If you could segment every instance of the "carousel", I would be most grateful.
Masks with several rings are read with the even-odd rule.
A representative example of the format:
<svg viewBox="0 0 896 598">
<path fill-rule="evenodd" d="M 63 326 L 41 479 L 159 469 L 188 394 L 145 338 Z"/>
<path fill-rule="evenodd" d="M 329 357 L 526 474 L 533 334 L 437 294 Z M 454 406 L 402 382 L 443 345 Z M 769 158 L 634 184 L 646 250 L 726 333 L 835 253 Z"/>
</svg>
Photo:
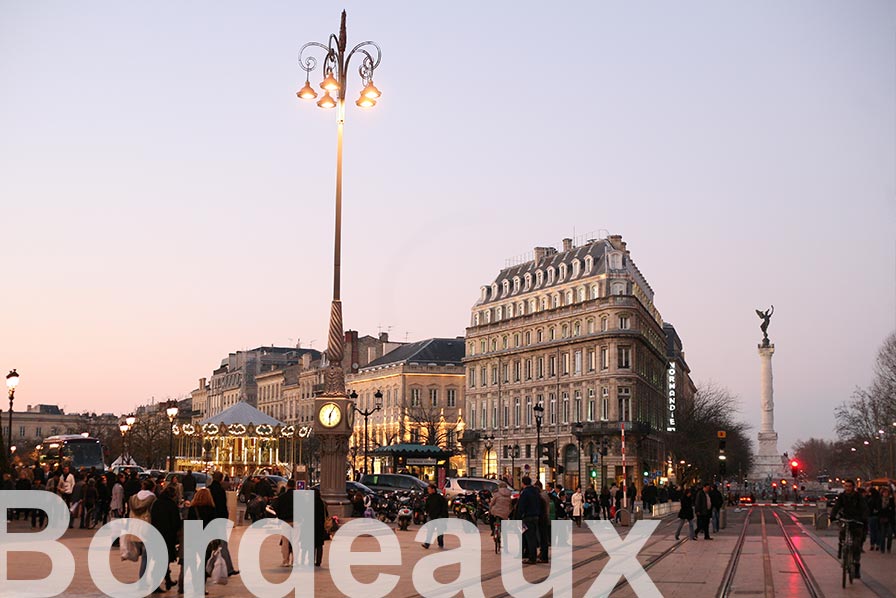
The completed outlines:
<svg viewBox="0 0 896 598">
<path fill-rule="evenodd" d="M 240 402 L 216 415 L 194 424 L 174 424 L 173 431 L 178 443 L 176 466 L 178 470 L 220 471 L 230 476 L 245 476 L 265 469 L 270 473 L 287 473 L 291 471 L 297 444 L 311 435 L 312 426 L 286 425 L 245 402 Z"/>
</svg>

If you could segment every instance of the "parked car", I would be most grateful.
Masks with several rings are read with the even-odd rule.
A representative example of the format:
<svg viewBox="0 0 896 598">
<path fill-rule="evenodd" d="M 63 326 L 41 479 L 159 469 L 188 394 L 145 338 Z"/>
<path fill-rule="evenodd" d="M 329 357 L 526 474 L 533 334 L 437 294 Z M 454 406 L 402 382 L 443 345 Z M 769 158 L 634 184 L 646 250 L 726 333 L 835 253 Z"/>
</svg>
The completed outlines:
<svg viewBox="0 0 896 598">
<path fill-rule="evenodd" d="M 404 474 L 366 474 L 361 478 L 361 483 L 375 492 L 379 493 L 399 491 L 425 492 L 428 486 L 428 483 L 413 476 Z"/>
<path fill-rule="evenodd" d="M 460 478 L 447 478 L 445 482 L 444 493 L 450 504 L 456 496 L 472 492 L 478 492 L 484 490 L 495 493 L 499 486 L 499 481 L 487 478 L 465 477 Z M 515 490 L 511 488 L 511 493 L 516 494 Z"/>
<path fill-rule="evenodd" d="M 353 496 L 355 492 L 360 492 L 365 497 L 370 496 L 375 502 L 382 497 L 381 495 L 362 483 L 349 480 L 345 481 L 346 489 L 346 497 L 350 499 Z M 320 485 L 316 484 L 310 489 L 319 489 Z"/>
<path fill-rule="evenodd" d="M 249 476 L 242 481 L 237 488 L 237 493 L 238 501 L 242 503 L 246 503 L 246 495 L 242 492 L 246 479 L 252 479 L 256 477 L 266 481 L 271 485 L 273 491 L 273 495 L 276 496 L 287 487 L 287 478 L 279 475 L 265 474 L 261 475 L 255 475 Z"/>
<path fill-rule="evenodd" d="M 146 477 L 146 471 L 143 467 L 134 465 L 122 465 L 110 468 L 110 471 L 117 476 L 119 474 L 123 473 L 130 478 L 131 472 L 136 472 L 139 477 Z"/>
</svg>

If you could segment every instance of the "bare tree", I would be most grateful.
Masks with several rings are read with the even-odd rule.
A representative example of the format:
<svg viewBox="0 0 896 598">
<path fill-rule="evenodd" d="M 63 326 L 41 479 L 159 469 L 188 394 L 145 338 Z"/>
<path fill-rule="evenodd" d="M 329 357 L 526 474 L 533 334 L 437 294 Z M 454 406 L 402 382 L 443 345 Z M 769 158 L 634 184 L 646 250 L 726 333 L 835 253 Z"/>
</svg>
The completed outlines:
<svg viewBox="0 0 896 598">
<path fill-rule="evenodd" d="M 407 429 L 412 435 L 416 435 L 420 443 L 427 445 L 438 446 L 452 451 L 455 446 L 448 446 L 450 438 L 454 437 L 458 422 L 446 420 L 443 407 L 430 401 L 420 401 L 416 404 L 405 405 L 404 411 Z"/>
<path fill-rule="evenodd" d="M 128 451 L 138 464 L 148 468 L 164 468 L 167 459 L 168 444 L 170 429 L 170 423 L 164 411 L 156 411 L 139 417 L 127 436 Z"/>
<path fill-rule="evenodd" d="M 679 403 L 676 418 L 678 431 L 667 434 L 667 447 L 672 455 L 679 481 L 685 483 L 709 480 L 718 475 L 723 479 L 735 479 L 748 473 L 752 466 L 752 444 L 747 435 L 749 428 L 748 424 L 736 420 L 739 410 L 739 399 L 727 389 L 713 382 L 700 384 L 692 401 Z M 719 441 L 718 432 L 725 431 L 725 475 L 720 476 Z"/>
</svg>

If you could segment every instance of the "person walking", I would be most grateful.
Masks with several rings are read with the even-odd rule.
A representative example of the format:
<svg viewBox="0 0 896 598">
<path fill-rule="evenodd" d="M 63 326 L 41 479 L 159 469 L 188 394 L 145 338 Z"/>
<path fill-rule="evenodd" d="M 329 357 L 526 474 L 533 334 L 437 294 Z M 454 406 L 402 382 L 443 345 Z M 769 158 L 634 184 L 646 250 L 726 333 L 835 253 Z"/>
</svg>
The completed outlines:
<svg viewBox="0 0 896 598">
<path fill-rule="evenodd" d="M 154 590 L 154 593 L 161 593 L 170 589 L 176 583 L 171 578 L 170 566 L 177 558 L 177 547 L 182 531 L 182 522 L 178 505 L 176 501 L 176 491 L 173 487 L 169 486 L 162 490 L 158 497 L 152 504 L 150 508 L 150 522 L 160 533 L 166 544 L 168 557 L 165 576 L 163 583 L 164 589 L 160 587 Z"/>
<path fill-rule="evenodd" d="M 585 509 L 585 517 L 591 519 L 600 519 L 599 512 L 600 509 L 598 501 L 598 495 L 594 487 L 590 483 L 584 493 L 584 499 L 586 504 L 591 506 Z"/>
<path fill-rule="evenodd" d="M 97 482 L 95 478 L 90 478 L 83 487 L 81 493 L 81 507 L 79 529 L 89 528 L 93 530 L 98 520 L 96 511 L 99 498 L 97 487 Z"/>
<path fill-rule="evenodd" d="M 209 525 L 215 518 L 215 507 L 213 499 L 208 488 L 202 488 L 197 490 L 193 497 L 193 500 L 186 503 L 187 509 L 185 520 L 195 520 L 202 521 L 203 529 Z M 181 566 L 178 577 L 178 594 L 184 594 L 184 578 L 186 565 L 184 562 L 184 549 L 183 542 L 180 543 L 179 554 L 181 562 Z M 213 541 L 207 546 L 203 562 L 194 564 L 198 566 L 198 570 L 205 580 L 206 576 L 206 564 L 212 552 Z"/>
<path fill-rule="evenodd" d="M 229 512 L 226 493 L 222 483 L 224 477 L 222 472 L 217 471 L 212 474 L 212 483 L 207 486 L 213 498 L 216 518 L 229 519 Z M 234 568 L 231 555 L 229 551 L 228 542 L 224 540 L 220 540 L 221 555 L 224 560 L 227 570 L 229 576 L 238 575 L 239 571 Z M 178 488 L 174 485 L 169 486 L 174 492 L 176 497 Z"/>
<path fill-rule="evenodd" d="M 711 516 L 713 531 L 713 533 L 718 533 L 720 526 L 720 511 L 724 503 L 724 497 L 716 484 L 712 484 L 710 492 L 710 497 L 712 508 Z"/>
<path fill-rule="evenodd" d="M 295 480 L 291 479 L 287 482 L 286 490 L 277 497 L 271 506 L 279 519 L 291 525 L 294 521 L 293 494 L 295 490 Z M 280 541 L 282 561 L 280 567 L 289 567 L 293 565 L 294 551 L 292 544 L 289 539 L 285 537 L 281 537 Z"/>
<path fill-rule="evenodd" d="M 523 487 L 518 498 L 517 513 L 522 522 L 523 538 L 523 556 L 525 564 L 537 564 L 538 532 L 539 519 L 545 507 L 537 488 L 533 486 L 531 478 L 524 476 L 521 481 Z"/>
<path fill-rule="evenodd" d="M 689 539 L 693 540 L 697 540 L 695 533 L 693 520 L 694 518 L 694 510 L 691 490 L 687 489 L 681 498 L 680 509 L 678 514 L 679 524 L 675 534 L 675 540 L 679 540 L 681 531 L 686 521 L 689 528 Z"/>
<path fill-rule="evenodd" d="M 72 501 L 72 495 L 74 491 L 76 483 L 75 476 L 67 465 L 62 468 L 62 472 L 55 486 L 57 494 L 61 496 L 66 504 L 67 508 L 71 509 Z M 72 527 L 72 518 L 70 517 L 69 529 Z"/>
<path fill-rule="evenodd" d="M 438 487 L 434 484 L 430 484 L 427 489 L 427 494 L 424 508 L 430 521 L 443 519 L 447 519 L 449 515 L 447 502 L 443 495 L 438 492 Z M 442 521 L 436 521 L 435 530 L 436 538 L 439 548 L 444 548 L 443 525 Z M 430 532 L 425 543 L 422 544 L 424 549 L 429 549 L 432 532 Z"/>
<path fill-rule="evenodd" d="M 704 540 L 712 540 L 709 530 L 712 513 L 711 486 L 707 481 L 704 485 L 702 490 L 696 493 L 694 500 L 694 508 L 697 520 L 697 535 L 702 530 L 704 533 Z"/>
<path fill-rule="evenodd" d="M 584 497 L 581 490 L 581 486 L 577 486 L 571 498 L 572 510 L 572 517 L 577 527 L 581 527 L 584 513 Z"/>
<path fill-rule="evenodd" d="M 191 469 L 188 468 L 181 481 L 184 501 L 185 500 L 191 501 L 197 490 L 197 482 L 196 478 L 193 474 Z"/>
<path fill-rule="evenodd" d="M 123 517 L 124 513 L 124 495 L 123 476 L 120 475 L 114 482 L 112 487 L 109 507 L 111 516 L 115 518 Z"/>
<path fill-rule="evenodd" d="M 608 488 L 604 485 L 601 490 L 599 498 L 600 511 L 604 520 L 611 520 L 610 509 L 612 502 L 612 497 Z"/>
<path fill-rule="evenodd" d="M 869 492 L 866 498 L 868 506 L 868 533 L 870 541 L 870 551 L 879 550 L 880 542 L 880 512 L 882 504 L 880 493 L 876 487 L 872 487 Z"/>
<path fill-rule="evenodd" d="M 896 504 L 891 489 L 885 486 L 881 490 L 880 495 L 881 501 L 881 505 L 879 517 L 880 533 L 880 552 L 884 552 L 891 553 L 894 535 L 896 531 L 893 524 L 896 523 Z"/>
<path fill-rule="evenodd" d="M 146 523 L 151 524 L 151 514 L 150 509 L 156 498 L 154 491 L 154 481 L 147 479 L 141 483 L 141 490 L 129 499 L 129 507 L 130 517 L 134 519 L 138 519 Z M 146 570 L 148 559 L 148 552 L 142 542 L 135 536 L 134 542 L 137 546 L 137 550 L 141 557 L 138 576 L 142 578 Z"/>
<path fill-rule="evenodd" d="M 538 562 L 545 563 L 549 562 L 550 535 L 551 531 L 551 522 L 556 516 L 553 510 L 553 502 L 547 490 L 542 488 L 541 482 L 537 480 L 534 485 L 539 492 L 539 496 L 542 502 L 542 510 L 539 517 L 538 528 L 538 535 L 539 549 Z"/>
<path fill-rule="evenodd" d="M 326 505 L 322 499 L 319 488 L 314 488 L 314 540 L 315 550 L 314 563 L 315 567 L 320 567 L 322 563 L 323 551 L 324 543 L 331 538 L 326 529 L 326 522 L 328 518 L 328 511 Z M 447 503 L 446 505 L 446 518 L 447 516 Z"/>
</svg>

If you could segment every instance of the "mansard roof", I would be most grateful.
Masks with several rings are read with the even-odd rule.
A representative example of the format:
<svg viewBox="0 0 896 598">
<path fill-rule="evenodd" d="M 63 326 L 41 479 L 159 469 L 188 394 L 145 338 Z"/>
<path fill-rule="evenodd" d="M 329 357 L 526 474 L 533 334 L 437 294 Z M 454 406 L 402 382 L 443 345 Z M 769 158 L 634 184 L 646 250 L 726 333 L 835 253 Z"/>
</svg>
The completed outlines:
<svg viewBox="0 0 896 598">
<path fill-rule="evenodd" d="M 405 344 L 395 349 L 368 364 L 362 370 L 390 365 L 396 365 L 404 363 L 412 363 L 446 365 L 461 365 L 465 350 L 463 338 L 431 338 L 426 340 Z"/>
<path fill-rule="evenodd" d="M 241 401 L 219 413 L 204 420 L 198 423 L 202 425 L 211 423 L 220 425 L 223 424 L 229 426 L 235 424 L 242 424 L 246 426 L 253 424 L 257 426 L 263 424 L 268 424 L 272 426 L 282 426 L 283 423 L 268 415 L 249 404 L 245 402 Z"/>
</svg>

